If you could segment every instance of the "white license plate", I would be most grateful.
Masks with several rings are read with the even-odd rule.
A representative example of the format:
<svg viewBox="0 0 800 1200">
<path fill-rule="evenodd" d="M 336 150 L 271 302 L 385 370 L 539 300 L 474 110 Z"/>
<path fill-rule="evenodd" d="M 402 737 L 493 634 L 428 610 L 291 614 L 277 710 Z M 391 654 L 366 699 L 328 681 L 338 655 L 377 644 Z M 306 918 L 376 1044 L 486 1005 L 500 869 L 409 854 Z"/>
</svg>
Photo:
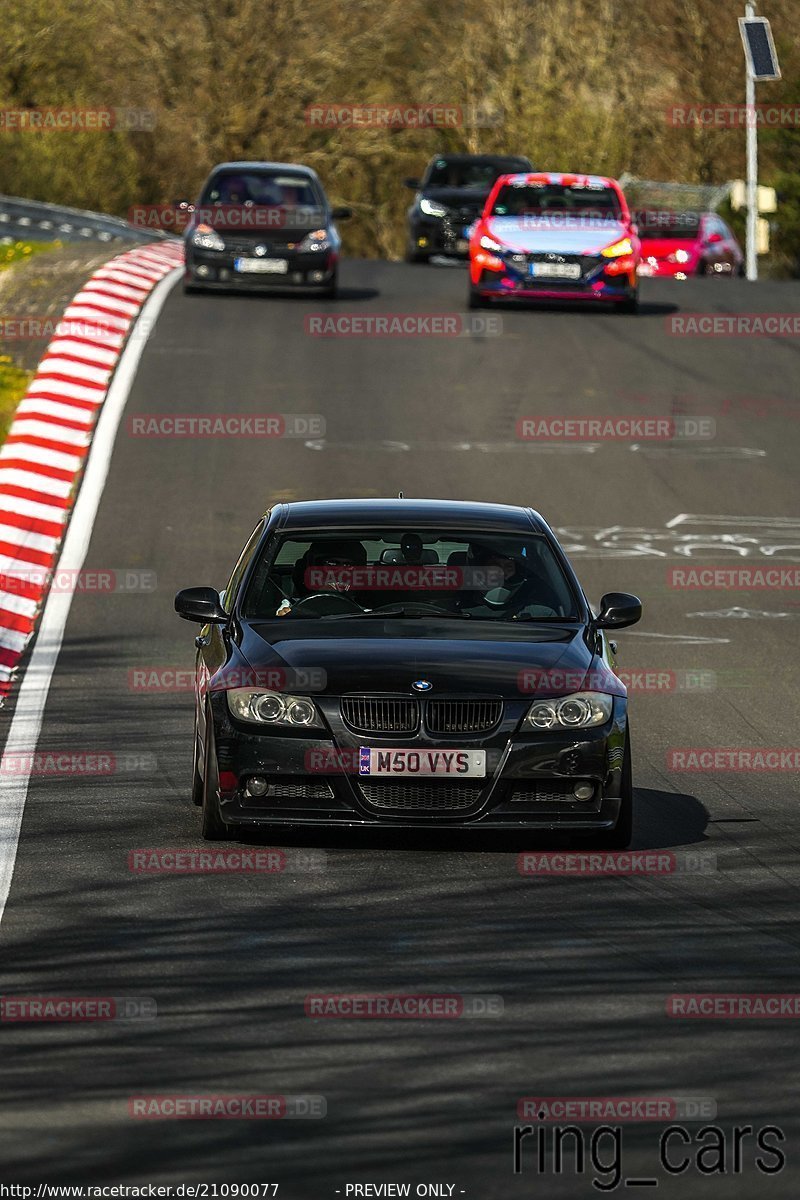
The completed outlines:
<svg viewBox="0 0 800 1200">
<path fill-rule="evenodd" d="M 234 265 L 237 271 L 243 273 L 261 273 L 284 274 L 288 273 L 288 261 L 283 259 L 253 258 L 237 258 Z"/>
<path fill-rule="evenodd" d="M 445 776 L 459 778 L 484 778 L 486 773 L 486 752 L 482 750 L 419 750 L 404 748 L 377 749 L 368 747 L 360 747 L 359 774 L 377 776 Z"/>
<path fill-rule="evenodd" d="M 530 275 L 537 277 L 571 279 L 580 279 L 581 272 L 580 263 L 552 263 L 542 262 L 530 264 Z"/>
</svg>

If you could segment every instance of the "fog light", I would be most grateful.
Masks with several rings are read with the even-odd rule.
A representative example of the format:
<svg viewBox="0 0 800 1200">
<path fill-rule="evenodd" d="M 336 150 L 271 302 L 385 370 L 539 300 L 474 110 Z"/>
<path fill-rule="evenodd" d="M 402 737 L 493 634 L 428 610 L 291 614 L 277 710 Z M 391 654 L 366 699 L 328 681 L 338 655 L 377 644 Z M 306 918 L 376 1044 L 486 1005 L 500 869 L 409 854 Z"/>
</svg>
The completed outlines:
<svg viewBox="0 0 800 1200">
<path fill-rule="evenodd" d="M 219 270 L 219 280 L 228 280 L 230 275 L 228 269 L 223 268 Z"/>
<path fill-rule="evenodd" d="M 248 781 L 246 791 L 249 796 L 256 797 L 263 797 L 268 793 L 270 786 L 268 780 L 263 777 L 253 776 Z"/>
<path fill-rule="evenodd" d="M 203 278 L 207 278 L 210 274 L 210 268 L 205 265 L 199 265 L 196 269 L 196 273 L 198 277 Z"/>
<path fill-rule="evenodd" d="M 594 786 L 587 783 L 583 783 L 581 784 L 576 784 L 573 789 L 573 793 L 576 799 L 580 801 L 586 801 L 591 799 L 594 794 Z"/>
<path fill-rule="evenodd" d="M 417 239 L 419 248 L 424 248 L 428 246 L 428 241 L 427 237 L 420 237 Z"/>
<path fill-rule="evenodd" d="M 319 283 L 324 281 L 325 277 L 325 272 L 323 271 L 318 270 L 310 272 L 310 277 L 313 282 Z"/>
</svg>

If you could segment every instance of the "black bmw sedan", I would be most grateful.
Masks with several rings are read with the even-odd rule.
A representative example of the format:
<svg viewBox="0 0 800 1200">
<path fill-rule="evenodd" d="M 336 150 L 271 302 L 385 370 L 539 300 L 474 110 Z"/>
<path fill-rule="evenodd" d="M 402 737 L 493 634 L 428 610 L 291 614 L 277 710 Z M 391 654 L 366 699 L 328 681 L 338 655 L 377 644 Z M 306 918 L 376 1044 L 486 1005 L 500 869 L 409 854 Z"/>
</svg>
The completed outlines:
<svg viewBox="0 0 800 1200">
<path fill-rule="evenodd" d="M 335 222 L 351 215 L 349 207 L 331 208 L 317 174 L 309 168 L 298 164 L 241 161 L 220 164 L 213 169 L 196 204 L 188 206 L 191 214 L 185 233 L 185 267 L 184 290 L 304 288 L 332 297 L 336 293 L 338 264 L 341 241 Z"/>
<path fill-rule="evenodd" d="M 596 845 L 625 848 L 632 834 L 632 779 L 626 689 L 616 675 L 607 632 L 636 623 L 642 611 L 636 596 L 607 593 L 594 613 L 550 527 L 533 509 L 495 504 L 401 499 L 297 502 L 275 506 L 257 523 L 222 594 L 210 587 L 191 587 L 176 594 L 175 609 L 183 617 L 198 624 L 193 799 L 202 809 L 203 835 L 218 840 L 253 826 L 345 825 L 503 829 L 534 828 L 591 834 Z"/>
</svg>

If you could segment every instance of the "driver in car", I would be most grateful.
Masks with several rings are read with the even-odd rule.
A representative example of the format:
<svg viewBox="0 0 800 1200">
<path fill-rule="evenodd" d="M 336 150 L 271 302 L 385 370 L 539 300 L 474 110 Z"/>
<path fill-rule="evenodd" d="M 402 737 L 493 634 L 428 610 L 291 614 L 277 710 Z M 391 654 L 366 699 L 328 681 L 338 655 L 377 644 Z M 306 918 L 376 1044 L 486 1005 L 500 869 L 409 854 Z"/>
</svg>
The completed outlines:
<svg viewBox="0 0 800 1200">
<path fill-rule="evenodd" d="M 488 598 L 493 601 L 490 607 L 503 609 L 507 615 L 513 616 L 531 607 L 546 610 L 555 614 L 559 611 L 559 600 L 548 580 L 542 577 L 525 557 L 512 554 L 500 547 L 472 544 L 468 550 L 467 565 L 474 569 L 481 568 L 486 571 L 487 578 L 480 591 L 472 594 L 472 598 L 467 600 L 467 606 L 485 605 Z"/>
</svg>

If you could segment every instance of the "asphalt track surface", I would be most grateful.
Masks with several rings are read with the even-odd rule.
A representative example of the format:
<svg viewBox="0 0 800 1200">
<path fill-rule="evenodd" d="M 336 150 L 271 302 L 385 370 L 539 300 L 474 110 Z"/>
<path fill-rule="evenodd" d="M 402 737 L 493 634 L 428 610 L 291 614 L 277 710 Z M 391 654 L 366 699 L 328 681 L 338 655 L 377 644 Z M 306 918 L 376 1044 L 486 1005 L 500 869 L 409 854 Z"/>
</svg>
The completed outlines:
<svg viewBox="0 0 800 1200">
<path fill-rule="evenodd" d="M 800 1185 L 797 1021 L 670 1019 L 664 1005 L 673 992 L 786 993 L 797 988 L 800 818 L 796 772 L 673 772 L 666 757 L 674 747 L 796 747 L 797 592 L 688 592 L 667 587 L 668 568 L 695 563 L 787 565 L 800 560 L 797 481 L 799 347 L 796 338 L 679 338 L 666 333 L 672 313 L 797 310 L 800 286 L 708 280 L 645 283 L 640 316 L 557 310 L 503 310 L 500 336 L 321 339 L 304 332 L 311 313 L 464 313 L 464 271 L 347 261 L 339 303 L 299 298 L 171 295 L 146 346 L 126 414 L 321 413 L 328 424 L 326 439 L 149 439 L 120 430 L 85 569 L 154 570 L 155 592 L 76 595 L 47 706 L 40 748 L 94 750 L 132 756 L 113 778 L 32 779 L 1 941 L 5 995 L 146 996 L 158 1001 L 155 1021 L 2 1026 L 0 1176 L 5 1183 L 277 1183 L 285 1200 L 324 1200 L 357 1183 L 435 1183 L 473 1199 L 596 1196 L 594 1168 L 540 1176 L 532 1150 L 512 1174 L 512 1134 L 519 1097 L 703 1096 L 714 1100 L 730 1152 L 733 1125 L 780 1125 L 788 1164 L 778 1176 L 760 1175 L 748 1140 L 741 1170 L 670 1177 L 657 1163 L 662 1122 L 623 1126 L 622 1178 L 658 1180 L 658 1196 L 796 1196 Z M 266 844 L 319 853 L 281 875 L 137 876 L 127 867 L 136 847 L 200 847 L 198 814 L 189 801 L 191 695 L 132 691 L 131 669 L 192 665 L 194 629 L 173 614 L 173 592 L 192 583 L 222 585 L 258 515 L 278 499 L 395 495 L 532 503 L 562 534 L 592 601 L 615 588 L 642 595 L 644 621 L 618 637 L 621 667 L 705 674 L 705 689 L 638 692 L 631 698 L 636 794 L 635 847 L 703 853 L 716 869 L 661 877 L 525 878 L 517 871 L 517 852 L 543 845 L 532 837 L 502 838 L 310 833 Z M 687 408 L 716 417 L 716 436 L 703 443 L 530 447 L 514 436 L 521 416 L 665 415 Z M 317 992 L 459 992 L 503 997 L 503 1016 L 484 1020 L 309 1020 L 303 998 Z M 132 1094 L 322 1094 L 328 1115 L 316 1120 L 148 1121 L 128 1116 Z"/>
</svg>

